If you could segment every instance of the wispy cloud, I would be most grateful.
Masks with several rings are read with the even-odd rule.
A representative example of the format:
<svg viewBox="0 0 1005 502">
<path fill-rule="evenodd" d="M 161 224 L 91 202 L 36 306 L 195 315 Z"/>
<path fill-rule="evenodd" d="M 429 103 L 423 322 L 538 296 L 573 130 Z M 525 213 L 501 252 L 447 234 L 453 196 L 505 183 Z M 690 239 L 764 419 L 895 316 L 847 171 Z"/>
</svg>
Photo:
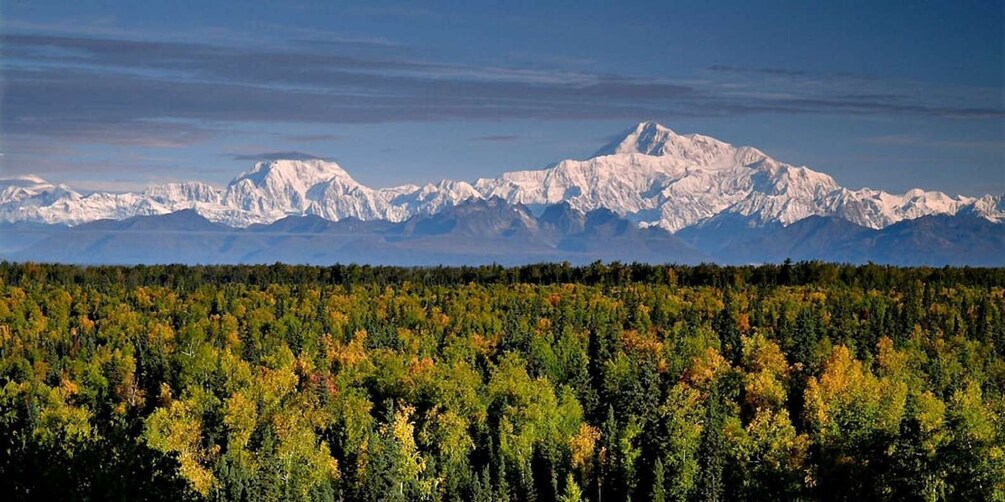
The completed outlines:
<svg viewBox="0 0 1005 502">
<path fill-rule="evenodd" d="M 484 136 L 474 137 L 470 141 L 481 142 L 497 142 L 495 143 L 513 142 L 521 139 L 521 136 L 515 135 L 488 135 Z"/>
<path fill-rule="evenodd" d="M 932 83 L 900 80 L 884 80 L 873 76 L 843 72 L 817 73 L 783 68 L 726 66 L 718 65 L 705 68 L 706 77 L 702 82 L 706 89 L 718 89 L 715 93 L 737 107 L 733 111 L 751 113 L 765 112 L 778 113 L 828 114 L 864 116 L 912 116 L 957 119 L 1000 119 L 1005 117 L 1005 105 L 998 87 L 940 85 Z"/>
<path fill-rule="evenodd" d="M 306 142 L 320 142 L 339 141 L 343 139 L 341 135 L 331 134 L 278 134 L 283 138 L 291 141 Z"/>
<path fill-rule="evenodd" d="M 1005 152 L 1005 140 L 955 140 L 949 141 L 943 140 L 934 142 L 937 147 L 953 149 L 973 149 L 997 152 Z"/>
<path fill-rule="evenodd" d="M 919 143 L 923 140 L 918 136 L 902 134 L 895 134 L 891 135 L 882 135 L 867 137 L 862 140 L 863 143 L 882 146 L 895 146 L 914 145 Z"/>
<path fill-rule="evenodd" d="M 803 71 L 780 68 L 750 67 L 744 67 L 725 65 L 712 65 L 707 68 L 708 71 L 727 73 L 749 73 L 791 77 L 803 77 L 809 75 L 808 73 Z"/>
<path fill-rule="evenodd" d="M 883 81 L 852 75 L 818 75 L 785 69 L 714 66 L 698 79 L 673 79 L 576 71 L 461 65 L 430 62 L 393 51 L 380 57 L 361 57 L 349 49 L 357 45 L 387 46 L 383 40 L 340 40 L 332 34 L 325 43 L 250 44 L 236 45 L 118 36 L 25 33 L 14 30 L 1 35 L 3 83 L 1 126 L 6 136 L 58 137 L 74 141 L 156 147 L 182 146 L 202 142 L 234 128 L 234 124 L 289 122 L 326 125 L 464 119 L 549 119 L 556 120 L 605 119 L 636 120 L 640 117 L 718 117 L 758 114 L 820 114 L 874 116 L 906 116 L 1001 120 L 1005 114 L 998 89 L 936 87 L 928 84 Z M 325 135 L 306 135 L 289 139 L 307 142 L 338 139 Z M 512 141 L 502 137 L 480 141 Z"/>
<path fill-rule="evenodd" d="M 296 151 L 273 151 L 247 154 L 228 154 L 227 156 L 233 160 L 240 161 L 254 161 L 252 162 L 279 160 L 330 160 L 329 158 L 308 153 Z"/>
<path fill-rule="evenodd" d="M 881 146 L 888 146 L 892 147 L 909 146 L 945 149 L 958 149 L 981 150 L 996 152 L 1005 152 L 1005 139 L 998 139 L 986 140 L 982 139 L 968 140 L 927 139 L 916 135 L 883 135 L 873 136 L 862 139 L 863 143 Z"/>
</svg>

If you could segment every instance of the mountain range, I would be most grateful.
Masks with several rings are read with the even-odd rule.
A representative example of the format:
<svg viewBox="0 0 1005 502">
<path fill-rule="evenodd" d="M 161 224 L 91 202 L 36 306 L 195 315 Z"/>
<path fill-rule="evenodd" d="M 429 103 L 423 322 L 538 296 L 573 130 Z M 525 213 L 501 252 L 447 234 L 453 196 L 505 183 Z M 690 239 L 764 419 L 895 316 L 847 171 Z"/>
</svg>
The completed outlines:
<svg viewBox="0 0 1005 502">
<path fill-rule="evenodd" d="M 31 175 L 0 180 L 0 255 L 10 259 L 91 263 L 196 262 L 360 262 L 406 264 L 605 260 L 761 262 L 788 258 L 907 264 L 1005 264 L 1005 198 L 1001 195 L 966 197 L 916 189 L 903 194 L 840 187 L 829 175 L 781 162 L 752 147 L 739 147 L 699 134 L 682 135 L 654 122 L 642 122 L 586 160 L 565 160 L 544 169 L 508 172 L 499 177 L 374 189 L 356 181 L 339 164 L 321 159 L 261 161 L 220 189 L 199 181 L 158 185 L 139 193 L 81 193 Z"/>
</svg>

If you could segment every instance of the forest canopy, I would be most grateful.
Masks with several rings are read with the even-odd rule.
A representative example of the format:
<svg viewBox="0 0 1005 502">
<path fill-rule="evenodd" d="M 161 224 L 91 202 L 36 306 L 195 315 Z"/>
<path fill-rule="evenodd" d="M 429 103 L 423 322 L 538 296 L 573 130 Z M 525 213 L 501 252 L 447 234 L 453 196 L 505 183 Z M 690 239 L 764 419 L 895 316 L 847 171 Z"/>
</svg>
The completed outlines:
<svg viewBox="0 0 1005 502">
<path fill-rule="evenodd" d="M 0 263 L 0 492 L 8 499 L 438 500 L 615 500 L 906 499 L 1005 500 L 1005 269 L 858 267 L 813 262 L 743 267 L 618 264 L 445 268 L 262 266 L 203 266 L 91 267 Z"/>
</svg>

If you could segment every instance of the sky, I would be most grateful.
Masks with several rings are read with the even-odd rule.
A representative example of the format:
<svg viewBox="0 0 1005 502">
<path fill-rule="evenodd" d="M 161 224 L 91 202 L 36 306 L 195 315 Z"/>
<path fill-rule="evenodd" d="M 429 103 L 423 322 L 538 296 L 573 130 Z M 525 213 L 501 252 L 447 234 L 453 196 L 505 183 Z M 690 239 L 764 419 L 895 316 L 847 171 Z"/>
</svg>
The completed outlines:
<svg viewBox="0 0 1005 502">
<path fill-rule="evenodd" d="M 137 190 L 154 183 L 197 180 L 221 186 L 259 160 L 281 157 L 318 157 L 335 160 L 360 182 L 376 187 L 450 179 L 473 180 L 519 169 L 539 169 L 566 158 L 584 159 L 638 121 L 655 120 L 680 133 L 701 133 L 738 145 L 753 145 L 782 161 L 828 173 L 844 186 L 876 188 L 899 192 L 915 187 L 968 195 L 1005 193 L 1005 5 L 1004 1 L 680 2 L 667 1 L 455 2 L 214 1 L 0 0 L 0 176 L 32 174 L 82 190 Z"/>
</svg>

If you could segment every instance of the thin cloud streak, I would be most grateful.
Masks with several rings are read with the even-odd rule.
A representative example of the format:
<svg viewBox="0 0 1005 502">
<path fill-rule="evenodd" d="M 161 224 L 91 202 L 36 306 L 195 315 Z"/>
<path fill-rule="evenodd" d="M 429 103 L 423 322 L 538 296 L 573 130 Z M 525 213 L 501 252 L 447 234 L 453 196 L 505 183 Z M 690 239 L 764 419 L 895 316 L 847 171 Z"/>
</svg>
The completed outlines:
<svg viewBox="0 0 1005 502">
<path fill-rule="evenodd" d="M 272 152 L 266 152 L 247 154 L 230 154 L 226 155 L 232 160 L 239 161 L 250 161 L 255 162 L 281 160 L 332 160 L 329 158 L 325 157 L 303 152 L 295 151 L 274 151 Z"/>
<path fill-rule="evenodd" d="M 471 141 L 480 142 L 491 142 L 498 143 L 513 142 L 521 139 L 521 136 L 515 135 L 486 135 L 488 136 L 483 136 L 471 138 Z"/>
<path fill-rule="evenodd" d="M 981 89 L 936 89 L 931 86 L 896 84 L 850 75 L 818 75 L 782 69 L 715 66 L 708 68 L 711 78 L 694 81 L 639 76 L 430 63 L 416 59 L 366 58 L 341 53 L 339 41 L 317 46 L 309 44 L 240 47 L 175 41 L 9 33 L 0 35 L 4 79 L 0 125 L 7 136 L 57 137 L 82 142 L 158 147 L 175 147 L 201 143 L 229 130 L 228 124 L 282 122 L 332 125 L 456 120 L 545 119 L 553 120 L 634 119 L 647 116 L 700 118 L 766 114 L 819 114 L 857 116 L 911 116 L 1000 121 L 1005 115 L 1000 97 Z M 323 135 L 290 139 L 307 142 L 330 140 Z M 365 43 L 354 39 L 346 45 Z"/>
<path fill-rule="evenodd" d="M 340 141 L 344 138 L 340 135 L 332 134 L 278 134 L 279 137 L 287 140 L 299 142 L 319 142 Z"/>
<path fill-rule="evenodd" d="M 974 149 L 990 151 L 1005 151 L 1005 139 L 989 140 L 954 140 L 928 139 L 915 135 L 879 135 L 862 139 L 863 143 L 880 146 L 896 147 L 905 146 L 911 146 L 944 149 Z"/>
</svg>

